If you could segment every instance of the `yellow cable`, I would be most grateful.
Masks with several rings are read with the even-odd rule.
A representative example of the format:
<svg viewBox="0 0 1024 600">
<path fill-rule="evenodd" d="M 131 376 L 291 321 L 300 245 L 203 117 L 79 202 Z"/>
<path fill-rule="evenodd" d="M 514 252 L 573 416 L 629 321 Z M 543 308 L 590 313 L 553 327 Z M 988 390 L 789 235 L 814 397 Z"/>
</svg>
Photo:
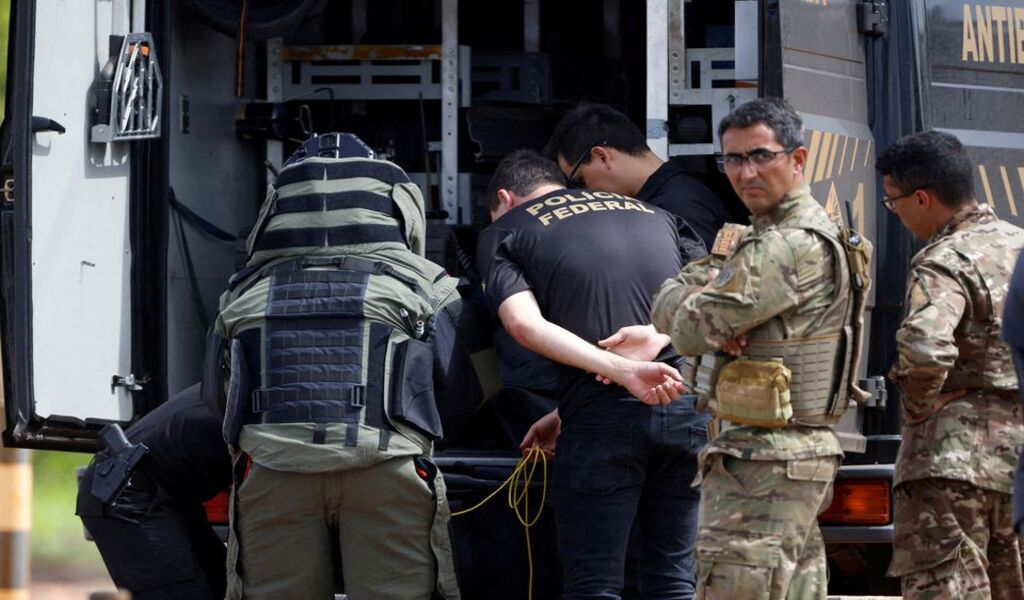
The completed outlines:
<svg viewBox="0 0 1024 600">
<path fill-rule="evenodd" d="M 523 525 L 525 534 L 528 563 L 528 600 L 532 600 L 533 580 L 533 569 L 532 548 L 530 536 L 530 529 L 539 519 L 546 501 L 547 485 L 547 467 L 546 456 L 540 448 L 535 446 L 530 448 L 525 456 L 520 459 L 510 476 L 498 487 L 485 498 L 470 508 L 451 513 L 452 517 L 463 515 L 478 509 L 492 499 L 503 489 L 507 487 L 507 505 L 513 510 L 519 522 Z M 529 486 L 537 467 L 538 461 L 542 466 L 543 479 L 541 500 L 539 506 L 531 518 L 529 499 Z"/>
</svg>

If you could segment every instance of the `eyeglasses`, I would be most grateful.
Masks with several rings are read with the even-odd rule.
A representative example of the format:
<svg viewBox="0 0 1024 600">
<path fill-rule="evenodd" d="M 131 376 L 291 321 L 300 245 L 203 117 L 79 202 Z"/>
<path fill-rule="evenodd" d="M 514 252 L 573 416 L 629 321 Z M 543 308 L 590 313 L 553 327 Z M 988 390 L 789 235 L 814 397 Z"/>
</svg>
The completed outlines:
<svg viewBox="0 0 1024 600">
<path fill-rule="evenodd" d="M 891 197 L 884 196 L 881 200 L 884 206 L 890 211 L 894 211 L 896 201 L 913 195 L 918 191 L 931 186 L 926 185 L 917 187 L 906 193 Z"/>
<path fill-rule="evenodd" d="M 739 171 L 745 161 L 749 161 L 755 169 L 768 166 L 774 162 L 779 155 L 791 153 L 795 148 L 786 148 L 786 149 L 775 151 L 764 149 L 757 149 L 745 154 L 730 153 L 720 157 L 716 161 L 721 172 L 732 172 Z"/>
<path fill-rule="evenodd" d="M 572 189 L 580 189 L 585 187 L 585 182 L 579 181 L 576 178 L 578 171 L 590 155 L 594 147 L 607 145 L 607 142 L 601 142 L 601 143 L 589 146 L 587 148 L 574 163 L 569 173 L 565 178 L 566 186 Z"/>
<path fill-rule="evenodd" d="M 896 201 L 910 196 L 914 194 L 919 190 L 931 187 L 931 184 L 926 184 L 917 187 L 906 193 L 891 197 L 884 196 L 881 200 L 884 206 L 890 211 L 894 211 L 895 203 Z"/>
</svg>

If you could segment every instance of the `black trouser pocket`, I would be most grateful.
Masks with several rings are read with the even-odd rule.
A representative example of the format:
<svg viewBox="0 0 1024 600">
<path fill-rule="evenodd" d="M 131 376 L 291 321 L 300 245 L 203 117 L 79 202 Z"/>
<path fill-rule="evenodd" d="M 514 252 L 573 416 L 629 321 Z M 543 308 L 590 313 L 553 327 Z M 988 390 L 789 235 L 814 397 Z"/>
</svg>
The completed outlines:
<svg viewBox="0 0 1024 600">
<path fill-rule="evenodd" d="M 389 414 L 391 418 L 416 429 L 434 439 L 441 439 L 443 431 L 435 400 L 433 384 L 433 354 L 430 344 L 414 339 L 409 339 L 395 345 L 393 355 L 392 385 L 389 404 Z"/>
</svg>

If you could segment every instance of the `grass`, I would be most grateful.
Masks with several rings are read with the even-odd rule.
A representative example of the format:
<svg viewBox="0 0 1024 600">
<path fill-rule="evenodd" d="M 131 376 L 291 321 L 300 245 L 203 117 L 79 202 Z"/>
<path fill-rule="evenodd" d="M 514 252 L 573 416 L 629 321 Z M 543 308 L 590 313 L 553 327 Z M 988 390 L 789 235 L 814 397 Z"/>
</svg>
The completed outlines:
<svg viewBox="0 0 1024 600">
<path fill-rule="evenodd" d="M 33 512 L 31 539 L 31 561 L 36 575 L 43 575 L 48 579 L 62 579 L 75 573 L 86 573 L 104 570 L 101 559 L 95 545 L 84 538 L 81 521 L 75 514 L 75 501 L 77 490 L 75 479 L 75 468 L 89 463 L 90 454 L 47 451 L 33 451 L 32 458 L 34 479 L 32 508 Z"/>
</svg>

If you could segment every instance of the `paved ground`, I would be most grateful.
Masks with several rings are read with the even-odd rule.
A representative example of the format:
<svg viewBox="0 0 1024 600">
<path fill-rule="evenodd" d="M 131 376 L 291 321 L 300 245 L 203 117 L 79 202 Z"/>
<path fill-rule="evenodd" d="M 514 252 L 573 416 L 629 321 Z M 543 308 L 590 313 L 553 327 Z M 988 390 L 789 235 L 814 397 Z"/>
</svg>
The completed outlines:
<svg viewBox="0 0 1024 600">
<path fill-rule="evenodd" d="M 105 591 L 114 592 L 115 588 L 105 571 L 87 570 L 74 570 L 47 568 L 41 566 L 33 569 L 29 592 L 31 600 L 88 600 L 90 593 Z"/>
<path fill-rule="evenodd" d="M 35 600 L 88 600 L 91 593 L 101 591 L 116 591 L 109 580 L 100 580 L 92 582 L 33 582 L 30 587 L 30 599 Z"/>
<path fill-rule="evenodd" d="M 90 595 L 95 592 L 114 592 L 115 588 L 106 573 L 77 573 L 54 577 L 44 574 L 37 574 L 30 587 L 30 599 L 35 600 L 88 600 Z M 829 596 L 829 600 L 890 600 L 898 596 Z M 344 596 L 338 596 L 343 600 Z"/>
</svg>

